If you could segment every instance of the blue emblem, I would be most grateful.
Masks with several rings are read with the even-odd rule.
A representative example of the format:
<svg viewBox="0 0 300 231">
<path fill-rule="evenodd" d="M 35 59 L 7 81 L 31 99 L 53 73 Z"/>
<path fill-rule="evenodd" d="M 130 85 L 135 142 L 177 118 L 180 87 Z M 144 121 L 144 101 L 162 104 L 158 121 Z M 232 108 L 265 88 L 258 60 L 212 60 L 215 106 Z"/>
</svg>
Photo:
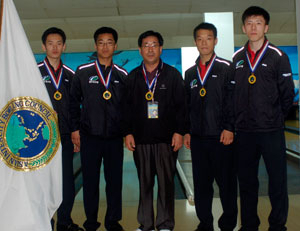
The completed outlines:
<svg viewBox="0 0 300 231">
<path fill-rule="evenodd" d="M 40 100 L 30 97 L 13 98 L 2 110 L 0 114 L 0 159 L 7 165 L 15 170 L 26 171 L 35 170 L 45 166 L 54 156 L 59 146 L 60 138 L 57 122 L 56 113 L 47 104 Z"/>
</svg>

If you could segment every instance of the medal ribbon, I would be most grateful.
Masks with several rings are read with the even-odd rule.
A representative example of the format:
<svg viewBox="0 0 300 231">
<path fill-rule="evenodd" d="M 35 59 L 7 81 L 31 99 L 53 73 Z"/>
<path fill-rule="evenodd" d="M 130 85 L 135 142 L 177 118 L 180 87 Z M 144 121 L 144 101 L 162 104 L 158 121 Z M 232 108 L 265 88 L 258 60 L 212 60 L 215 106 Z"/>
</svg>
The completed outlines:
<svg viewBox="0 0 300 231">
<path fill-rule="evenodd" d="M 269 43 L 269 41 L 267 40 L 264 45 L 257 57 L 255 61 L 254 59 L 254 65 L 252 66 L 248 53 L 248 51 L 246 51 L 246 55 L 248 63 L 252 73 L 254 73 L 254 72 L 256 69 L 261 60 L 265 53 L 268 47 Z"/>
<path fill-rule="evenodd" d="M 146 69 L 144 63 L 143 64 L 143 73 L 145 81 L 150 92 L 151 91 L 154 95 L 154 90 L 156 89 L 153 89 L 153 88 L 156 83 L 158 77 L 160 73 L 159 74 L 159 70 L 158 69 L 155 75 L 155 76 L 151 82 L 150 84 L 147 76 Z M 162 69 L 163 64 L 162 62 L 161 67 Z"/>
<path fill-rule="evenodd" d="M 99 59 L 96 59 L 95 63 L 97 74 L 98 72 L 98 76 L 99 76 L 102 83 L 105 87 L 107 90 L 108 88 L 110 83 L 112 71 L 113 69 L 113 63 L 112 63 L 110 72 L 109 72 L 107 77 L 105 82 L 104 76 L 101 70 L 99 61 L 97 60 Z"/>
<path fill-rule="evenodd" d="M 202 81 L 201 74 L 201 73 L 199 69 L 199 66 L 197 66 L 197 75 L 200 82 L 203 87 L 208 77 L 212 67 L 213 67 L 214 62 L 216 58 L 216 54 L 214 54 L 214 55 L 207 67 L 205 74 L 203 78 L 203 79 Z"/>
<path fill-rule="evenodd" d="M 52 82 L 56 89 L 57 91 L 59 88 L 61 83 L 63 71 L 63 65 L 61 65 L 61 68 L 57 78 L 56 80 L 55 75 L 54 73 L 50 67 L 50 65 L 46 59 L 44 59 L 44 62 L 46 69 L 52 80 Z"/>
</svg>

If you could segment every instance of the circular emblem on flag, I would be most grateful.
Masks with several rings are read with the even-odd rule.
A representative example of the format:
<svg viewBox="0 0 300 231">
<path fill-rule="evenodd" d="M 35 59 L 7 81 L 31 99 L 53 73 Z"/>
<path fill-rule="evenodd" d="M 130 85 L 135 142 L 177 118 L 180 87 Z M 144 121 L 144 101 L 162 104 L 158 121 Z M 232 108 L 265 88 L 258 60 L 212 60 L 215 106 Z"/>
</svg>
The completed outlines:
<svg viewBox="0 0 300 231">
<path fill-rule="evenodd" d="M 54 110 L 41 100 L 31 97 L 20 97 L 11 99 L 4 108 L 0 111 L 0 159 L 10 168 L 20 171 L 30 171 L 39 169 L 47 165 L 55 155 L 60 143 L 60 139 L 59 130 L 57 124 L 57 116 Z"/>
</svg>

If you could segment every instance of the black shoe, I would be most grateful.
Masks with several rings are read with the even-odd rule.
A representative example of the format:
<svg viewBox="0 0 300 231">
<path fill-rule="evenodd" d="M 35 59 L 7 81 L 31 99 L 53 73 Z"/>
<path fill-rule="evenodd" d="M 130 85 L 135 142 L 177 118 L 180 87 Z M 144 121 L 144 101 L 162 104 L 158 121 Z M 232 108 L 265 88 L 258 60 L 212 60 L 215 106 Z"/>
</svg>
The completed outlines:
<svg viewBox="0 0 300 231">
<path fill-rule="evenodd" d="M 73 224 L 73 223 L 69 225 L 61 225 L 57 224 L 57 231 L 84 231 L 84 229 L 80 227 L 76 224 Z"/>
<path fill-rule="evenodd" d="M 106 230 L 109 231 L 124 231 L 123 227 L 117 222 L 112 222 L 114 223 L 111 223 L 107 225 L 106 226 Z"/>
</svg>

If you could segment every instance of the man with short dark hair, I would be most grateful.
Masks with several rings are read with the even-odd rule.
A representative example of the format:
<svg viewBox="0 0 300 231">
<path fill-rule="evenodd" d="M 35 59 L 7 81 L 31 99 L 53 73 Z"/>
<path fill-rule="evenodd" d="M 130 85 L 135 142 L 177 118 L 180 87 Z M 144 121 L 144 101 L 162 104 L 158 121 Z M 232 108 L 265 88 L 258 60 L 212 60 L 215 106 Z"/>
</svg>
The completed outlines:
<svg viewBox="0 0 300 231">
<path fill-rule="evenodd" d="M 100 170 L 102 161 L 104 166 L 104 175 L 106 183 L 106 193 L 107 207 L 105 219 L 105 228 L 109 231 L 123 231 L 122 227 L 118 222 L 122 217 L 122 182 L 123 160 L 123 141 L 121 127 L 121 121 L 123 117 L 123 112 L 125 85 L 127 74 L 125 70 L 113 63 L 113 54 L 117 47 L 117 33 L 113 28 L 105 27 L 101 27 L 94 33 L 95 47 L 97 54 L 97 58 L 95 62 L 90 63 L 79 66 L 74 77 L 71 90 L 71 96 L 72 100 L 70 109 L 72 124 L 72 141 L 77 148 L 80 148 L 82 168 L 84 206 L 87 219 L 84 224 L 86 231 L 96 231 L 100 225 L 98 221 L 99 191 Z"/>
<path fill-rule="evenodd" d="M 50 27 L 42 34 L 42 49 L 46 52 L 46 56 L 44 60 L 38 64 L 38 66 L 50 97 L 54 110 L 57 112 L 62 146 L 62 159 L 63 181 L 63 198 L 62 203 L 57 211 L 57 231 L 79 231 L 83 229 L 74 224 L 71 217 L 71 212 L 73 207 L 75 196 L 75 189 L 73 171 L 73 159 L 74 147 L 71 140 L 71 129 L 69 117 L 70 89 L 74 74 L 74 71 L 70 68 L 62 63 L 61 56 L 66 46 L 65 42 L 66 40 L 66 36 L 63 30 L 55 27 Z M 54 220 L 52 220 L 52 225 L 54 224 Z"/>
<path fill-rule="evenodd" d="M 185 76 L 185 84 L 187 95 L 187 102 L 189 114 L 187 122 L 188 132 L 184 137 L 184 143 L 187 148 L 191 149 L 194 187 L 195 203 L 196 212 L 200 222 L 196 231 L 214 231 L 213 223 L 212 204 L 214 191 L 213 184 L 215 179 L 219 189 L 219 193 L 223 211 L 218 223 L 221 231 L 233 231 L 236 225 L 237 215 L 237 182 L 234 161 L 234 154 L 232 145 L 234 137 L 234 123 L 232 97 L 234 86 L 231 81 L 230 68 L 230 62 L 217 56 L 214 51 L 215 46 L 217 43 L 217 29 L 213 24 L 207 23 L 200 23 L 194 30 L 194 38 L 199 54 L 195 65 L 186 71 Z"/>
<path fill-rule="evenodd" d="M 180 73 L 174 68 L 163 62 L 160 58 L 162 51 L 163 43 L 163 39 L 160 33 L 152 31 L 146 31 L 139 36 L 138 43 L 140 53 L 143 58 L 142 64 L 133 70 L 128 77 L 128 92 L 126 109 L 125 126 L 125 132 L 126 136 L 125 141 L 126 147 L 133 152 L 135 164 L 137 169 L 140 187 L 140 196 L 138 212 L 138 220 L 140 227 L 136 230 L 147 231 L 157 229 L 163 231 L 173 230 L 174 226 L 174 177 L 176 169 L 176 163 L 178 152 L 182 145 L 182 135 L 184 134 L 185 126 L 184 122 L 185 116 L 185 97 L 184 84 Z M 154 222 L 153 199 L 153 190 L 155 179 L 155 174 L 157 177 L 158 187 L 157 210 L 156 223 Z"/>
<path fill-rule="evenodd" d="M 257 231 L 259 227 L 260 221 L 257 212 L 259 181 L 258 183 L 258 167 L 261 156 L 263 157 L 269 179 L 269 185 L 268 192 L 272 208 L 269 218 L 269 231 L 284 231 L 288 213 L 287 175 L 285 139 L 284 132 L 284 120 L 293 102 L 294 92 L 294 86 L 290 64 L 287 55 L 275 46 L 269 42 L 265 35 L 268 31 L 270 17 L 268 12 L 261 7 L 251 6 L 245 10 L 242 17 L 243 23 L 243 32 L 248 36 L 248 42 L 233 55 L 233 64 L 235 84 L 235 118 L 236 140 L 236 149 L 238 157 L 238 176 L 240 192 L 241 212 L 241 231 Z"/>
</svg>

